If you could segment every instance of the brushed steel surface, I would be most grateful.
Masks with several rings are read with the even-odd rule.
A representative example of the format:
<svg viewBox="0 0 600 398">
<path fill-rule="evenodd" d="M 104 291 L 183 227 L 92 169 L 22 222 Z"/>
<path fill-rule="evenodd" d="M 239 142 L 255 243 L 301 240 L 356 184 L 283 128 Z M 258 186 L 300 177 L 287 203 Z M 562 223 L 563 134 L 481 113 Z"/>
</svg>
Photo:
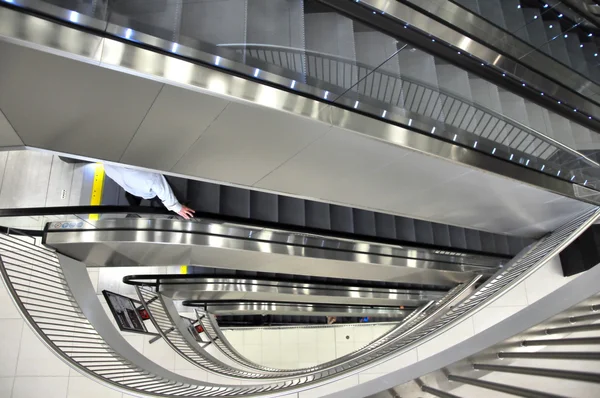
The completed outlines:
<svg viewBox="0 0 600 398">
<path fill-rule="evenodd" d="M 0 41 L 0 108 L 26 145 L 102 159 L 118 161 L 127 145 L 132 138 L 160 90 L 161 84 L 146 79 L 130 76 L 117 72 L 7 43 Z"/>
<path fill-rule="evenodd" d="M 61 231 L 49 230 L 45 237 L 45 244 L 56 249 L 60 252 L 93 266 L 174 265 L 178 264 L 201 265 L 219 268 L 365 280 L 389 281 L 450 287 L 470 279 L 476 273 L 491 274 L 501 261 L 493 258 L 379 245 L 373 245 L 366 242 L 344 242 L 340 240 L 298 235 L 279 235 L 272 231 L 264 231 L 254 236 L 250 230 L 247 237 L 223 234 L 194 232 L 192 223 L 162 221 L 159 228 L 153 228 L 154 220 L 137 220 L 137 225 L 146 224 L 146 228 L 97 230 Z M 172 226 L 183 225 L 183 229 L 168 228 Z M 210 230 L 219 231 L 218 227 L 209 226 Z"/>
<path fill-rule="evenodd" d="M 226 164 L 228 153 L 208 153 L 200 147 L 193 147 L 175 172 L 198 178 L 227 178 L 226 183 L 240 182 L 232 164 L 244 170 L 244 184 L 254 183 L 261 174 L 268 176 L 253 184 L 256 188 L 323 200 L 365 209 L 376 210 L 501 233 L 517 233 L 537 237 L 559 225 L 560 221 L 588 206 L 574 200 L 563 201 L 559 207 L 565 214 L 559 214 L 552 206 L 562 195 L 594 203 L 594 196 L 578 197 L 573 191 L 573 185 L 526 168 L 370 118 L 248 80 L 109 39 L 101 39 L 103 51 L 98 61 L 106 68 L 127 72 L 123 74 L 36 53 L 4 43 L 0 44 L 4 55 L 0 65 L 15 65 L 0 70 L 0 105 L 10 120 L 14 111 L 15 125 L 26 145 L 43 147 L 105 159 L 120 159 L 130 141 L 134 140 L 127 155 L 129 159 L 143 159 L 145 166 L 157 169 L 176 155 L 163 158 L 146 155 L 160 153 L 165 142 L 157 139 L 156 146 L 139 146 L 134 134 L 161 88 L 160 84 L 127 75 L 135 74 L 195 91 L 200 95 L 230 99 L 248 106 L 248 119 L 264 118 L 272 109 L 288 113 L 276 121 L 291 125 L 297 123 L 300 116 L 308 118 L 305 129 L 283 157 L 265 141 L 260 148 L 253 144 L 253 154 L 247 155 L 240 146 L 236 150 L 236 159 Z M 0 24 L 5 30 L 2 36 L 6 39 L 30 40 L 46 52 L 62 48 L 61 38 L 73 30 L 4 8 L 0 8 Z M 39 25 L 55 38 L 50 41 L 44 36 L 27 36 L 24 29 L 12 29 L 11 19 L 20 20 L 24 26 Z M 53 65 L 65 65 L 65 69 L 55 68 L 52 82 L 35 68 L 48 60 Z M 215 129 L 215 134 L 231 128 L 247 128 L 241 123 L 229 122 Z M 455 169 L 458 174 L 433 182 L 436 173 Z M 525 184 L 498 178 L 495 173 L 551 192 L 523 188 Z M 213 138 L 214 151 L 224 149 L 222 139 L 216 134 Z M 53 89 L 40 96 L 34 83 Z M 261 120 L 263 127 L 281 130 L 281 126 Z M 315 145 L 328 144 L 320 154 L 314 153 Z M 494 190 L 481 189 L 477 183 L 484 181 Z M 433 155 L 438 159 L 415 155 L 415 151 Z M 207 155 L 214 161 L 207 164 L 198 155 Z M 20 61 L 14 57 L 21 51 L 27 55 Z M 59 92 L 66 102 L 56 100 L 54 92 Z M 87 41 L 94 35 L 79 32 Z M 323 99 L 324 91 L 316 90 L 315 95 Z M 497 220 L 489 220 L 485 214 L 494 214 Z M 320 139 L 303 149 L 315 136 Z M 536 199 L 533 204 L 529 198 L 533 192 Z M 75 52 L 71 55 L 76 58 L 84 55 Z M 71 84 L 77 76 L 80 85 Z M 126 87 L 128 95 L 118 94 Z M 262 136 L 271 139 L 276 133 Z M 41 117 L 30 118 L 32 112 Z M 332 166 L 331 159 L 340 162 Z M 343 170 L 355 170 L 354 175 Z M 498 201 L 498 191 L 504 196 Z M 364 168 L 354 167 L 362 162 Z"/>
<path fill-rule="evenodd" d="M 327 133 L 330 129 L 329 125 L 308 118 L 300 117 L 273 109 L 252 107 L 232 102 L 227 107 L 177 163 L 170 171 L 188 175 L 203 169 L 203 176 L 212 180 L 225 181 L 252 186 L 310 144 Z M 285 101 L 288 93 L 279 92 L 277 97 L 272 98 L 274 102 Z"/>
<path fill-rule="evenodd" d="M 19 146 L 24 145 L 22 141 L 6 118 L 4 114 L 0 111 L 0 146 L 5 147 L 15 146 Z"/>
<path fill-rule="evenodd" d="M 475 41 L 470 37 L 455 30 L 396 0 L 364 0 L 361 2 L 376 10 L 382 11 L 388 16 L 410 25 L 429 35 L 440 39 L 465 53 L 472 55 L 486 64 L 497 68 L 510 74 L 545 93 L 549 94 L 597 118 L 600 118 L 600 108 L 596 103 L 600 98 L 600 86 L 549 57 L 539 52 L 532 52 L 533 48 L 466 10 L 446 0 L 407 0 L 413 5 L 433 13 L 454 26 L 458 26 L 469 34 L 484 42 Z M 495 50 L 489 46 L 499 48 L 501 52 Z"/>
<path fill-rule="evenodd" d="M 153 275 L 160 284 L 159 292 L 165 296 L 177 300 L 192 300 L 200 302 L 225 301 L 250 301 L 319 304 L 353 305 L 398 306 L 416 307 L 423 305 L 429 301 L 441 299 L 446 293 L 441 291 L 423 290 L 415 290 L 377 287 L 351 286 L 264 280 L 239 277 L 227 279 L 223 278 L 209 278 L 199 277 L 173 278 L 166 279 Z M 148 281 L 155 280 L 152 278 L 139 278 Z"/>
<path fill-rule="evenodd" d="M 184 156 L 228 105 L 228 101 L 218 98 L 200 95 L 195 92 L 183 88 L 165 85 L 160 92 L 119 161 L 126 164 L 131 164 L 163 170 L 171 170 L 180 159 Z"/>
<path fill-rule="evenodd" d="M 496 268 L 507 261 L 495 257 L 442 250 L 425 249 L 406 245 L 393 245 L 314 234 L 293 232 L 280 229 L 267 228 L 217 221 L 209 219 L 195 219 L 191 221 L 186 221 L 174 219 L 159 219 L 120 218 L 116 219 L 91 220 L 78 226 L 76 230 L 69 230 L 73 227 L 63 227 L 64 223 L 48 223 L 46 237 L 85 230 L 97 232 L 114 232 L 125 231 L 145 233 L 152 232 L 176 232 L 207 235 L 215 237 L 241 239 L 253 242 L 268 244 L 273 243 L 335 250 L 394 257 L 404 257 L 414 259 L 421 259 L 474 266 Z M 263 246 L 260 250 L 267 251 L 268 246 Z M 214 241 L 213 245 L 218 245 L 218 241 Z"/>
<path fill-rule="evenodd" d="M 217 315 L 264 315 L 269 314 L 273 315 L 326 316 L 338 316 L 361 317 L 369 316 L 402 318 L 411 312 L 387 307 L 334 306 L 307 304 L 258 303 L 242 303 L 214 304 L 209 304 L 206 308 L 209 313 Z"/>
</svg>

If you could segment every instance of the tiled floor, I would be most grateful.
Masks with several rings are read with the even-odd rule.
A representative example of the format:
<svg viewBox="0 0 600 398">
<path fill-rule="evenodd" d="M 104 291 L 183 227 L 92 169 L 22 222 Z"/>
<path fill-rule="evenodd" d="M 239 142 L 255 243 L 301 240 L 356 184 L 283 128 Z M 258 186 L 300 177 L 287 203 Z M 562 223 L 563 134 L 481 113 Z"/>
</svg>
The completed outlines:
<svg viewBox="0 0 600 398">
<path fill-rule="evenodd" d="M 240 353 L 256 363 L 279 368 L 286 368 L 309 367 L 338 358 L 346 354 L 361 348 L 390 329 L 391 325 L 367 325 L 340 327 L 331 328 L 291 329 L 284 328 L 271 330 L 257 329 L 239 330 L 223 330 L 228 339 Z"/>
</svg>

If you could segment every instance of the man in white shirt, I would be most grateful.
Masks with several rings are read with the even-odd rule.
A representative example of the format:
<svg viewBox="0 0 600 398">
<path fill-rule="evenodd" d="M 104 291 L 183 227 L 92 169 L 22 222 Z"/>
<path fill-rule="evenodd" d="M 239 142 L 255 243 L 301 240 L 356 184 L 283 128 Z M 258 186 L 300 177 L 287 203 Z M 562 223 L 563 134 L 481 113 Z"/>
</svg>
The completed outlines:
<svg viewBox="0 0 600 398">
<path fill-rule="evenodd" d="M 194 215 L 194 211 L 186 206 L 182 205 L 175 196 L 170 186 L 162 174 L 132 169 L 108 164 L 104 164 L 104 173 L 125 190 L 125 191 L 134 198 L 128 196 L 127 198 L 130 205 L 139 205 L 142 199 L 153 199 L 157 197 L 161 200 L 163 205 L 169 210 L 175 212 L 185 219 L 191 219 Z"/>
</svg>

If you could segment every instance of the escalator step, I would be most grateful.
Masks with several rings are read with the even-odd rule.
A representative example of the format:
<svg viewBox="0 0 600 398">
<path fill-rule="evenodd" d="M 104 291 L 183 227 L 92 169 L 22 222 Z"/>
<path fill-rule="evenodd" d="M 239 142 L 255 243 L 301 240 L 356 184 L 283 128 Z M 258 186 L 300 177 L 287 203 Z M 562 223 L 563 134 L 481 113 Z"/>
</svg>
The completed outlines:
<svg viewBox="0 0 600 398">
<path fill-rule="evenodd" d="M 222 214 L 233 216 L 248 218 L 250 217 L 250 191 L 236 187 L 222 186 L 221 191 L 220 210 Z"/>
<path fill-rule="evenodd" d="M 426 221 L 418 220 L 414 220 L 415 229 L 416 233 L 416 237 L 417 241 L 421 243 L 434 244 L 433 230 L 432 223 Z"/>
<path fill-rule="evenodd" d="M 188 183 L 188 190 L 187 188 L 189 206 L 198 211 L 213 213 L 219 213 L 220 209 L 220 196 L 221 194 L 219 185 L 203 182 L 190 180 Z"/>
<path fill-rule="evenodd" d="M 437 223 L 431 223 L 433 235 L 434 244 L 437 245 L 449 247 L 451 246 L 451 242 L 449 229 L 448 225 L 441 224 Z"/>
<path fill-rule="evenodd" d="M 387 238 L 396 239 L 396 233 L 394 216 L 386 214 L 379 213 L 375 213 L 376 229 L 376 235 L 383 238 Z"/>
<path fill-rule="evenodd" d="M 400 240 L 412 242 L 416 242 L 416 232 L 414 222 L 415 220 L 402 217 L 396 215 L 395 220 L 396 238 Z"/>
<path fill-rule="evenodd" d="M 479 232 L 480 231 L 469 229 L 465 229 L 465 235 L 466 239 L 467 249 L 471 250 L 480 251 L 482 250 L 481 238 Z"/>
<path fill-rule="evenodd" d="M 261 192 L 251 191 L 250 196 L 250 218 L 258 220 L 276 222 L 278 221 L 278 197 L 277 195 Z"/>
<path fill-rule="evenodd" d="M 253 271 L 248 271 L 236 270 L 236 276 L 251 278 L 256 278 L 258 274 L 257 272 Z"/>
<path fill-rule="evenodd" d="M 354 231 L 359 234 L 372 236 L 376 236 L 377 233 L 376 229 L 375 214 L 374 212 L 358 209 L 353 209 L 354 227 Z"/>
<path fill-rule="evenodd" d="M 280 196 L 278 198 L 278 208 L 279 214 L 278 216 L 279 222 L 286 224 L 304 226 L 306 225 L 305 218 L 305 207 L 304 200 L 290 197 Z"/>
<path fill-rule="evenodd" d="M 116 205 L 127 206 L 129 205 L 125 197 L 125 192 L 119 185 L 109 178 L 105 178 L 104 181 L 102 197 L 101 202 L 102 205 Z"/>
<path fill-rule="evenodd" d="M 453 226 L 449 226 L 450 242 L 452 247 L 455 248 L 466 249 L 467 245 L 465 233 L 465 229 L 460 227 Z"/>
<path fill-rule="evenodd" d="M 218 273 L 219 275 L 228 276 L 236 276 L 238 271 L 230 269 L 219 269 L 215 272 Z"/>
<path fill-rule="evenodd" d="M 166 176 L 165 178 L 171 187 L 175 195 L 181 202 L 185 204 L 188 200 L 188 180 L 181 178 Z"/>
<path fill-rule="evenodd" d="M 353 227 L 353 223 L 352 208 L 335 205 L 330 205 L 331 221 L 331 229 L 335 231 L 346 232 L 350 233 L 354 232 Z"/>
<path fill-rule="evenodd" d="M 516 237 L 508 237 L 508 242 L 509 250 L 510 254 L 514 256 L 516 255 L 523 249 L 531 243 L 533 242 L 532 240 L 524 239 Z"/>
<path fill-rule="evenodd" d="M 499 235 L 494 235 L 495 247 L 495 253 L 503 254 L 505 255 L 509 255 L 510 253 L 508 239 L 508 237 L 504 235 L 501 235 L 497 234 Z"/>
<path fill-rule="evenodd" d="M 330 218 L 330 208 L 329 204 L 320 202 L 310 201 L 305 201 L 306 207 L 305 213 L 306 219 L 306 226 L 308 227 L 324 229 L 328 230 L 331 229 Z"/>
<path fill-rule="evenodd" d="M 495 237 L 492 233 L 480 231 L 480 235 L 482 244 L 482 250 L 486 252 L 495 252 L 496 249 L 495 244 Z"/>
<path fill-rule="evenodd" d="M 192 266 L 188 267 L 188 273 L 191 274 L 195 274 L 207 276 L 212 276 L 216 274 L 217 270 L 217 269 L 213 268 L 198 266 Z"/>
</svg>

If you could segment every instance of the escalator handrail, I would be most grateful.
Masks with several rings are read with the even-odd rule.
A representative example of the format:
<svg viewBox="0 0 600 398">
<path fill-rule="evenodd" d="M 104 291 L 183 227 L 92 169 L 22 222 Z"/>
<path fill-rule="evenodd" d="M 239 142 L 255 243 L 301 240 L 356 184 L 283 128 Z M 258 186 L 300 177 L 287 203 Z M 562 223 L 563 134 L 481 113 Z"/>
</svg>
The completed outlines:
<svg viewBox="0 0 600 398">
<path fill-rule="evenodd" d="M 512 118 L 480 105 L 458 95 L 439 88 L 413 78 L 395 75 L 379 68 L 364 64 L 348 58 L 326 53 L 286 46 L 273 45 L 254 43 L 232 43 L 230 44 L 219 44 L 218 47 L 240 49 L 250 48 L 259 49 L 265 49 L 292 53 L 297 54 L 308 54 L 333 60 L 339 62 L 343 62 L 352 66 L 364 68 L 371 71 L 397 79 L 406 81 L 412 84 L 423 87 L 442 94 L 473 107 L 483 112 L 491 115 L 533 135 L 543 141 L 551 145 L 556 146 L 576 157 L 583 160 L 594 167 L 600 167 L 600 164 L 578 151 L 538 131 L 531 128 Z"/>
<path fill-rule="evenodd" d="M 347 232 L 293 224 L 282 223 L 202 211 L 196 211 L 193 220 L 213 221 L 217 223 L 228 223 L 247 228 L 267 229 L 274 231 L 283 231 L 293 233 L 311 235 L 317 238 L 327 238 L 343 240 L 367 242 L 371 244 L 389 246 L 400 246 L 425 250 L 443 248 L 453 253 L 467 254 L 476 257 L 492 257 L 500 259 L 511 259 L 510 255 L 486 252 L 477 250 L 450 247 L 420 242 L 414 242 L 363 234 Z M 3 217 L 65 216 L 75 216 L 79 214 L 128 214 L 170 216 L 182 221 L 176 214 L 160 208 L 146 207 L 141 206 L 137 207 L 102 205 L 100 206 L 75 206 L 18 208 L 0 209 L 0 226 L 4 227 L 1 222 Z M 78 231 L 78 228 L 69 228 L 66 232 Z M 47 225 L 44 231 L 48 229 Z M 67 220 L 71 222 L 75 220 Z"/>
<path fill-rule="evenodd" d="M 416 344 L 420 344 L 448 330 L 458 322 L 465 320 L 533 273 L 573 241 L 600 217 L 600 208 L 594 208 L 569 221 L 555 231 L 525 250 L 511 261 L 503 270 L 484 284 L 466 299 L 436 320 L 425 327 L 410 334 L 393 346 L 376 352 L 376 358 L 359 360 L 357 371 L 367 366 L 374 366 L 382 363 L 391 357 L 399 355 Z M 288 389 L 327 380 L 332 383 L 348 375 L 350 370 L 346 369 L 336 374 L 329 373 L 321 378 L 308 376 L 277 386 L 272 385 L 263 389 L 259 386 L 239 386 L 223 387 L 212 384 L 208 386 L 204 382 L 188 379 L 182 385 L 177 382 L 178 376 L 174 374 L 160 380 L 160 372 L 166 375 L 166 370 L 155 366 L 156 370 L 144 370 L 115 351 L 116 367 L 135 367 L 134 372 L 157 382 L 160 389 L 173 389 L 173 396 L 189 396 L 189 392 L 197 396 L 200 389 L 210 394 L 213 388 L 219 389 L 219 396 L 240 394 L 273 392 L 275 388 Z M 130 385 L 120 380 L 107 379 L 97 372 L 80 364 L 73 358 L 68 357 L 43 330 L 36 328 L 36 321 L 30 312 L 30 308 L 43 314 L 47 313 L 33 302 L 25 302 L 13 284 L 13 275 L 29 275 L 33 280 L 38 277 L 32 274 L 34 268 L 32 258 L 23 256 L 19 252 L 19 258 L 12 262 L 9 270 L 5 265 L 4 261 L 0 261 L 0 271 L 10 294 L 24 318 L 33 326 L 35 331 L 48 345 L 54 351 L 66 361 L 99 380 L 113 383 L 115 387 L 126 391 L 147 392 L 144 388 Z M 80 284 L 80 278 L 87 277 L 85 268 L 74 262 L 68 266 L 72 278 L 67 278 L 60 288 L 70 295 L 73 290 L 75 298 L 97 300 L 93 287 L 89 281 L 87 288 Z M 36 251 L 48 258 L 56 272 L 61 276 L 63 271 L 56 254 L 46 249 L 37 247 Z M 19 246 L 26 248 L 36 247 L 33 243 L 28 243 L 19 239 L 12 238 L 11 246 L 0 245 L 1 250 L 19 250 Z M 85 314 L 76 301 L 71 303 L 75 315 L 79 318 L 86 320 Z M 124 341 L 121 335 L 115 331 L 111 338 L 118 336 L 120 340 Z M 96 333 L 99 343 L 103 342 L 103 336 Z M 18 288 L 29 294 L 30 286 L 25 290 Z M 0 253 L 0 259 L 4 259 L 5 253 Z M 79 284 L 75 289 L 70 282 Z M 60 335 L 63 340 L 69 337 Z M 110 326 L 111 333 L 115 326 Z"/>
<path fill-rule="evenodd" d="M 176 314 L 171 314 L 162 295 L 149 287 L 136 286 L 136 290 L 141 301 L 161 336 L 181 355 L 190 362 L 207 371 L 228 376 L 235 374 L 239 377 L 254 379 L 288 378 L 297 376 L 319 378 L 338 372 L 340 366 L 344 372 L 350 367 L 355 368 L 380 359 L 386 355 L 378 355 L 377 352 L 388 349 L 387 355 L 394 352 L 395 343 L 402 345 L 402 340 L 408 336 L 426 327 L 452 308 L 460 303 L 474 291 L 475 287 L 481 276 L 475 277 L 466 283 L 458 285 L 452 289 L 443 297 L 436 301 L 432 301 L 414 311 L 395 327 L 360 349 L 339 358 L 308 368 L 270 371 L 266 373 L 260 369 L 250 372 L 225 365 L 219 360 L 211 360 L 212 356 L 197 344 L 188 344 L 187 349 L 192 350 L 192 354 L 201 357 L 199 362 L 177 347 L 177 343 L 171 341 L 172 333 L 177 333 L 181 336 L 186 332 L 181 330 Z M 161 311 L 159 319 L 171 321 L 166 329 L 173 332 L 165 333 L 155 319 L 151 306 Z M 142 292 L 156 296 L 159 300 L 153 300 L 151 304 L 147 306 Z M 233 361 L 241 364 L 248 361 L 243 356 L 239 359 L 231 358 L 229 353 L 224 354 Z M 220 338 L 227 339 L 221 334 Z"/>
</svg>

